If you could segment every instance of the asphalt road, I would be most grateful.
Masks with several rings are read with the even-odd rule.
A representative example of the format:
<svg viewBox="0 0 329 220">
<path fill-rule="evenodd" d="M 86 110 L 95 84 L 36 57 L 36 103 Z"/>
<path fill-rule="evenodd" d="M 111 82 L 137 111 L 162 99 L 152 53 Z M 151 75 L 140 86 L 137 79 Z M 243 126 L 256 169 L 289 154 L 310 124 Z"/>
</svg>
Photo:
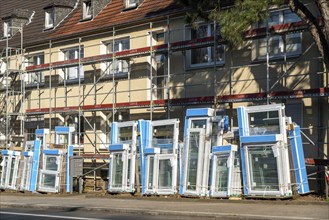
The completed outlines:
<svg viewBox="0 0 329 220">
<path fill-rule="evenodd" d="M 177 217 L 163 216 L 129 215 L 125 214 L 113 214 L 105 212 L 83 211 L 74 209 L 62 210 L 56 210 L 54 211 L 48 210 L 20 208 L 19 209 L 15 208 L 16 209 L 10 208 L 0 208 L 0 219 L 3 220 L 43 220 L 66 219 L 71 219 L 75 220 L 79 219 L 84 220 L 109 219 L 110 220 L 154 220 L 177 220 L 192 219 L 190 218 L 185 218 L 181 216 Z M 198 218 L 191 218 L 194 219 L 200 219 Z"/>
</svg>

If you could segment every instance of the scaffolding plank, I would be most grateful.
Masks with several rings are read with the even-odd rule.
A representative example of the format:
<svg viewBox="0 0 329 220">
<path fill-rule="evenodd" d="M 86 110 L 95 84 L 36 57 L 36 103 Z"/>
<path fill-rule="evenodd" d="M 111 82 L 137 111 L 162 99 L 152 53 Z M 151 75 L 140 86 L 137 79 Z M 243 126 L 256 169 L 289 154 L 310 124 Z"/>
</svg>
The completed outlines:
<svg viewBox="0 0 329 220">
<path fill-rule="evenodd" d="M 212 46 L 214 43 L 214 36 L 202 38 L 189 40 L 176 42 L 171 43 L 170 48 L 168 48 L 168 44 L 157 45 L 150 47 L 150 46 L 116 52 L 114 56 L 119 59 L 142 56 L 146 56 L 150 55 L 151 51 L 155 53 L 162 53 L 168 50 L 174 51 L 187 50 L 202 47 Z M 268 28 L 269 32 L 273 34 L 281 34 L 289 32 L 296 32 L 301 31 L 307 29 L 307 25 L 302 21 L 290 23 L 275 25 Z M 32 72 L 46 70 L 52 68 L 54 69 L 59 68 L 75 66 L 79 65 L 79 60 L 80 59 L 75 59 L 71 60 L 59 61 L 56 62 L 26 67 L 27 73 Z M 98 55 L 90 57 L 81 58 L 80 63 L 83 65 L 108 61 L 112 60 L 114 54 L 110 54 Z M 244 37 L 247 39 L 256 38 L 260 38 L 266 36 L 267 28 L 257 28 L 255 29 L 251 29 L 244 32 Z M 222 44 L 225 42 L 218 36 L 216 40 L 218 44 Z M 319 25 L 323 27 L 323 19 L 320 17 L 318 17 Z"/>
<path fill-rule="evenodd" d="M 288 91 L 270 92 L 270 98 L 274 100 L 285 99 L 305 98 L 316 97 L 329 97 L 329 88 L 320 88 L 316 89 L 308 89 L 302 90 Z M 152 101 L 152 107 L 164 107 L 169 104 L 173 106 L 189 105 L 202 104 L 213 104 L 214 100 L 214 96 L 206 96 L 202 97 L 180 98 L 168 100 L 156 100 Z M 244 102 L 249 101 L 253 101 L 266 100 L 266 93 L 252 93 L 248 94 L 239 94 L 218 96 L 217 99 L 218 103 Z M 70 107 L 42 108 L 38 109 L 27 109 L 26 112 L 28 114 L 43 114 L 51 112 L 55 112 L 55 113 L 76 111 L 80 110 L 78 106 L 72 106 Z M 114 108 L 118 109 L 133 108 L 143 108 L 151 106 L 151 101 L 138 101 L 134 102 L 129 102 L 115 103 Z M 113 108 L 112 102 L 111 104 L 89 105 L 81 106 L 81 110 L 86 111 L 105 110 L 109 110 Z"/>
</svg>

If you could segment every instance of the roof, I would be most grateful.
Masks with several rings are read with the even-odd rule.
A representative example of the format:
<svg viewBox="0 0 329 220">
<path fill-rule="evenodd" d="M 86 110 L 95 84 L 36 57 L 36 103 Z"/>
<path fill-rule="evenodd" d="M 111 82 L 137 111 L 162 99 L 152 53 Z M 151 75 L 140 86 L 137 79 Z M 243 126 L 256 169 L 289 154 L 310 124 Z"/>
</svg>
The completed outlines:
<svg viewBox="0 0 329 220">
<path fill-rule="evenodd" d="M 112 0 L 95 18 L 90 21 L 81 21 L 82 13 L 81 7 L 78 6 L 76 10 L 68 17 L 66 22 L 50 35 L 51 38 L 59 38 L 72 35 L 77 35 L 88 32 L 96 32 L 102 29 L 109 29 L 110 27 L 123 25 L 127 24 L 131 25 L 138 22 L 144 21 L 151 18 L 163 16 L 183 11 L 183 7 L 174 0 L 144 0 L 136 9 L 128 10 L 124 11 L 124 0 Z"/>
<path fill-rule="evenodd" d="M 24 35 L 23 37 L 24 47 L 48 42 L 56 39 L 69 38 L 73 36 L 80 36 L 98 32 L 105 30 L 110 30 L 114 26 L 129 25 L 144 22 L 155 18 L 183 12 L 184 8 L 173 0 L 144 0 L 137 8 L 129 10 L 124 10 L 124 0 L 111 0 L 96 17 L 88 21 L 81 21 L 82 9 L 81 2 L 80 0 L 78 5 L 57 27 L 52 30 L 44 31 L 44 8 L 50 5 L 56 4 L 71 4 L 77 0 L 1 0 L 0 14 L 0 18 L 4 17 L 18 8 L 34 12 L 30 23 L 24 27 Z M 10 39 L 9 44 L 12 45 L 20 46 L 20 34 L 18 33 Z M 0 50 L 5 47 L 5 40 L 0 38 Z M 0 30 L 2 30 L 2 22 L 0 22 Z"/>
<path fill-rule="evenodd" d="M 1 0 L 0 14 L 0 18 L 3 18 L 11 14 L 15 13 L 17 8 L 21 9 L 20 12 L 26 10 L 27 12 L 31 11 L 33 15 L 30 21 L 27 25 L 23 27 L 23 44 L 24 46 L 33 44 L 37 44 L 41 42 L 46 42 L 48 36 L 51 31 L 44 31 L 45 18 L 44 17 L 44 7 L 54 3 L 54 0 L 23 0 L 25 1 L 19 0 Z M 9 40 L 9 46 L 14 47 L 20 47 L 21 34 L 17 33 Z M 6 44 L 6 40 L 0 38 L 0 53 L 1 53 Z M 0 31 L 3 31 L 2 25 L 3 25 L 1 20 L 0 25 Z M 4 35 L 0 32 L 0 36 Z"/>
</svg>

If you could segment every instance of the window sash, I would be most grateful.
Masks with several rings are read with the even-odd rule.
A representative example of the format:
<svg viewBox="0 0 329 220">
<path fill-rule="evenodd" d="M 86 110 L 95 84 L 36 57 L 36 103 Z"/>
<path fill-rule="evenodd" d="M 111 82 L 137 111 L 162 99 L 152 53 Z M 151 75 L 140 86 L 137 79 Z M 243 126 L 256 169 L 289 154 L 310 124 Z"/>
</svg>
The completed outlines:
<svg viewBox="0 0 329 220">
<path fill-rule="evenodd" d="M 10 37 L 11 36 L 11 32 L 10 23 L 9 21 L 5 21 L 3 24 L 3 36 L 6 37 Z"/>
<path fill-rule="evenodd" d="M 138 1 L 136 0 L 125 0 L 125 7 L 128 8 L 137 6 Z"/>
<path fill-rule="evenodd" d="M 27 84 L 34 84 L 44 82 L 45 79 L 44 74 L 44 73 L 40 71 L 41 72 L 35 72 L 27 74 L 27 76 L 26 80 Z M 44 64 L 44 55 L 42 54 L 38 54 L 40 55 L 33 55 L 32 57 L 28 58 L 27 63 L 28 61 L 28 66 L 32 66 Z"/>
<path fill-rule="evenodd" d="M 114 45 L 113 47 L 113 42 L 109 42 L 105 43 L 106 51 L 107 55 L 108 54 L 115 52 L 118 52 L 128 50 L 130 49 L 130 40 L 128 36 L 127 38 L 125 38 L 114 40 Z M 108 66 L 107 71 L 106 69 L 106 74 L 110 74 L 110 75 L 114 74 L 123 73 L 128 73 L 129 71 L 129 65 L 127 61 L 125 60 L 113 60 L 112 62 L 108 62 L 106 66 Z"/>
<path fill-rule="evenodd" d="M 53 27 L 54 23 L 54 10 L 52 9 L 53 10 L 46 11 L 45 14 L 45 27 L 48 28 L 49 28 Z"/>
<path fill-rule="evenodd" d="M 87 19 L 92 17 L 92 6 L 91 1 L 86 1 L 84 2 L 83 3 L 83 19 Z"/>
<path fill-rule="evenodd" d="M 70 60 L 79 59 L 79 48 L 73 48 L 69 49 L 66 49 L 62 51 L 64 55 L 64 60 Z M 65 68 L 65 79 L 67 80 L 78 79 L 79 67 L 80 66 L 75 66 L 71 67 Z M 80 58 L 84 58 L 84 48 L 82 45 L 80 48 Z M 82 70 L 80 70 L 80 78 L 84 78 L 84 74 Z"/>
<path fill-rule="evenodd" d="M 205 66 L 214 65 L 215 62 L 220 65 L 224 63 L 225 50 L 225 46 L 223 45 L 217 45 L 216 52 L 216 54 L 213 46 L 188 50 L 188 63 L 190 67 L 194 67 Z M 208 37 L 210 37 L 214 35 L 214 25 L 212 24 L 201 24 L 197 30 L 195 30 L 190 27 L 187 28 L 187 38 L 190 39 L 198 39 Z M 219 27 L 217 27 L 216 30 L 216 35 L 219 35 Z"/>
<path fill-rule="evenodd" d="M 295 34 L 290 34 L 284 35 L 285 39 L 282 38 L 282 36 L 273 36 L 268 39 L 269 43 L 268 46 L 270 59 L 273 58 L 279 58 L 285 55 L 291 56 L 298 55 L 302 53 L 301 40 L 301 33 L 293 33 Z M 272 12 L 270 16 L 267 21 L 262 21 L 259 23 L 259 27 L 266 27 L 267 23 L 269 27 L 276 25 L 287 23 L 291 23 L 300 21 L 300 18 L 296 14 L 287 9 L 284 10 L 276 11 Z M 267 55 L 267 39 L 265 38 L 263 39 L 256 40 L 257 44 L 257 59 L 265 59 Z"/>
</svg>

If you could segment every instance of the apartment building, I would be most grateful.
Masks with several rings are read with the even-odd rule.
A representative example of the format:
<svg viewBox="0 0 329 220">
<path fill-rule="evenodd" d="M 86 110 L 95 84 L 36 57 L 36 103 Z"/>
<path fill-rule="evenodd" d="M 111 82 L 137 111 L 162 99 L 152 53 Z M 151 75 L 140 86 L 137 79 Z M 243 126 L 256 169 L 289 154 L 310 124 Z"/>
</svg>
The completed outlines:
<svg viewBox="0 0 329 220">
<path fill-rule="evenodd" d="M 236 107 L 273 103 L 285 103 L 287 115 L 300 125 L 305 136 L 305 157 L 322 158 L 328 153 L 329 124 L 328 83 L 328 73 L 323 70 L 323 64 L 310 34 L 297 15 L 293 13 L 286 7 L 271 9 L 269 20 L 254 24 L 246 34 L 245 44 L 237 49 L 229 49 L 220 36 L 220 25 L 200 21 L 195 29 L 184 21 L 184 16 L 188 9 L 171 0 L 40 0 L 12 1 L 4 0 L 1 5 L 0 13 L 1 85 L 1 148 L 21 147 L 25 140 L 33 139 L 35 128 L 48 128 L 52 130 L 59 125 L 67 125 L 75 128 L 73 140 L 76 154 L 86 155 L 89 170 L 102 165 L 103 160 L 94 155 L 107 154 L 110 140 L 111 122 L 144 119 L 157 119 L 178 118 L 183 122 L 186 109 L 193 107 L 215 107 L 231 117 L 231 127 L 237 127 Z M 106 171 L 99 169 L 93 175 L 106 179 Z M 316 13 L 315 2 L 306 0 L 308 7 Z M 47 142 L 52 144 L 54 136 L 50 133 Z M 183 124 L 181 123 L 180 140 L 183 140 Z M 312 167 L 309 173 L 317 172 L 320 168 Z"/>
</svg>

